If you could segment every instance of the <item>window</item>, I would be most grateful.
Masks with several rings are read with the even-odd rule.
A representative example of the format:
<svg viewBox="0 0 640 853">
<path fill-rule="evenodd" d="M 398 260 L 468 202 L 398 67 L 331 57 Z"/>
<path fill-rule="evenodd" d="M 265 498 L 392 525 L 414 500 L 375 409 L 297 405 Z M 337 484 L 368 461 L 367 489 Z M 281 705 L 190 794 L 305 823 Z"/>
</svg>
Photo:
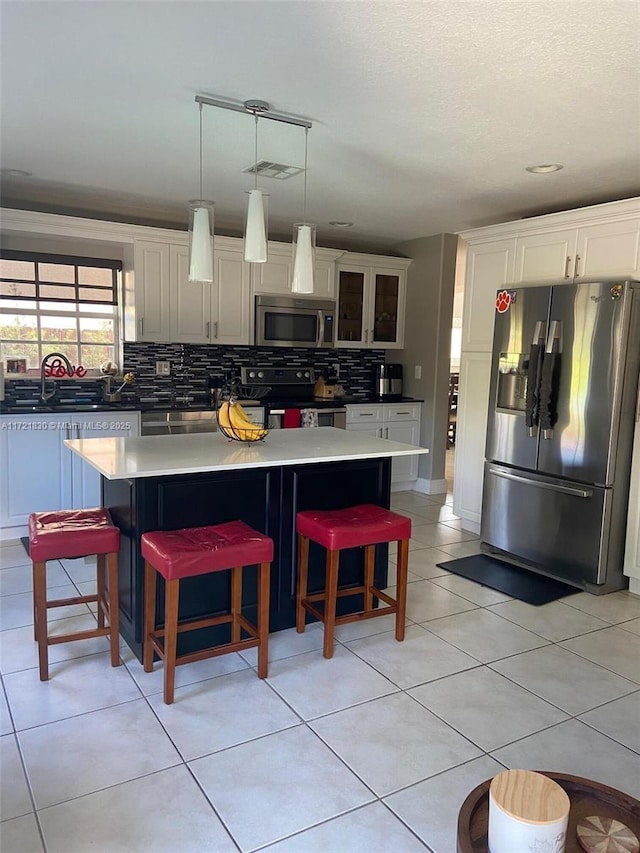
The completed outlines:
<svg viewBox="0 0 640 853">
<path fill-rule="evenodd" d="M 89 373 L 96 372 L 103 361 L 116 361 L 118 276 L 122 268 L 121 261 L 2 250 L 0 254 L 0 357 L 4 363 L 8 359 L 25 359 L 27 370 L 38 370 L 44 356 L 52 352 L 62 352 L 75 366 L 82 365 Z"/>
</svg>

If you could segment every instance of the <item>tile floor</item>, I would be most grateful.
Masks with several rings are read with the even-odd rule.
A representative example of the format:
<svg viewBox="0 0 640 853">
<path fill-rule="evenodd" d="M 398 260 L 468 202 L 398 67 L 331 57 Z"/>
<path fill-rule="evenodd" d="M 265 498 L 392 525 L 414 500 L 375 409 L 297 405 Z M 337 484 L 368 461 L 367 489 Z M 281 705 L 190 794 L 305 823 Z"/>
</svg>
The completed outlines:
<svg viewBox="0 0 640 853">
<path fill-rule="evenodd" d="M 508 766 L 556 770 L 591 777 L 640 797 L 640 598 L 622 592 L 599 598 L 580 593 L 537 609 L 448 573 L 436 563 L 478 551 L 478 540 L 461 530 L 447 497 L 395 494 L 393 505 L 415 522 L 410 552 L 409 619 L 405 643 L 395 643 L 390 616 L 340 627 L 334 659 L 322 658 L 320 629 L 310 625 L 303 636 L 289 630 L 272 635 L 268 681 L 255 677 L 256 650 L 178 668 L 175 705 L 163 705 L 161 666 L 148 676 L 126 646 L 122 646 L 123 667 L 111 669 L 105 638 L 51 647 L 51 681 L 39 683 L 31 620 L 31 580 L 26 555 L 18 543 L 3 546 L 0 566 L 0 646 L 1 850 L 5 853 L 72 853 L 243 851 L 294 853 L 372 851 L 455 853 L 456 814 L 472 787 Z M 92 587 L 94 568 L 82 560 L 51 565 L 48 583 L 60 593 Z M 52 631 L 90 624 L 94 616 L 84 605 L 55 612 Z"/>
</svg>

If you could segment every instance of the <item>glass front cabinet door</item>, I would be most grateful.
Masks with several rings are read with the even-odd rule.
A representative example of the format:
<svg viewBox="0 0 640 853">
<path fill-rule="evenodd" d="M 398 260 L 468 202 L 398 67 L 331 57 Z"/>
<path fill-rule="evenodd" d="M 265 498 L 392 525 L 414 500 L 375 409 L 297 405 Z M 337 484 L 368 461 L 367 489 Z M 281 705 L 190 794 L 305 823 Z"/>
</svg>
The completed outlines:
<svg viewBox="0 0 640 853">
<path fill-rule="evenodd" d="M 381 348 L 401 348 L 403 344 L 407 260 L 401 270 L 369 266 L 338 265 L 338 290 L 336 347 Z"/>
<path fill-rule="evenodd" d="M 370 343 L 384 347 L 389 344 L 396 344 L 399 338 L 400 278 L 398 273 L 372 271 L 373 285 L 373 313 Z"/>
<path fill-rule="evenodd" d="M 338 270 L 338 287 L 337 324 L 336 345 L 361 346 L 365 344 L 365 286 L 368 282 L 368 271 L 351 267 Z"/>
</svg>

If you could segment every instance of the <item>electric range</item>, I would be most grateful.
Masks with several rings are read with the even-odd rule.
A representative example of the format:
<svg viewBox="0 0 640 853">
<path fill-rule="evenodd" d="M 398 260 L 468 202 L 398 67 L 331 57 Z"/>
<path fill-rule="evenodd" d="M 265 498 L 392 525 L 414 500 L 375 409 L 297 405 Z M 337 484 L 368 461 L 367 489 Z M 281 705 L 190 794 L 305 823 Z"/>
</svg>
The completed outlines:
<svg viewBox="0 0 640 853">
<path fill-rule="evenodd" d="M 346 424 L 346 407 L 338 400 L 314 398 L 315 377 L 313 368 L 309 366 L 287 367 L 256 366 L 241 368 L 242 383 L 258 392 L 262 387 L 269 388 L 260 398 L 260 402 L 265 405 L 266 412 L 265 417 L 270 428 L 277 428 L 284 425 L 287 410 L 300 410 L 309 408 L 318 410 L 318 424 L 344 428 Z"/>
</svg>

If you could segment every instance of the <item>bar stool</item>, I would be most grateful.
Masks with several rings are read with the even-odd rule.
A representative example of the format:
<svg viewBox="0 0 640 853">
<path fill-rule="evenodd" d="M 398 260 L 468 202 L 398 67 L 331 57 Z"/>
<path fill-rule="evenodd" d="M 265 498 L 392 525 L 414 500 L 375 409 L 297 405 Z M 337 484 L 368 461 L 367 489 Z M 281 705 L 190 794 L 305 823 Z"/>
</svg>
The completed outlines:
<svg viewBox="0 0 640 853">
<path fill-rule="evenodd" d="M 164 703 L 171 704 L 174 699 L 175 669 L 178 665 L 251 648 L 258 647 L 258 677 L 267 677 L 268 661 L 269 602 L 270 567 L 273 556 L 273 541 L 240 520 L 216 525 L 146 533 L 141 537 L 141 548 L 145 563 L 143 662 L 145 672 L 152 672 L 154 650 L 164 662 Z M 180 579 L 226 570 L 231 570 L 231 597 L 230 612 L 219 616 L 178 622 Z M 231 642 L 190 653 L 177 656 L 177 633 L 227 623 L 231 623 Z M 259 565 L 257 628 L 242 616 L 242 566 Z M 163 629 L 156 628 L 155 621 L 157 572 L 165 578 L 165 616 Z M 242 628 L 249 635 L 249 639 L 241 639 Z"/>
<path fill-rule="evenodd" d="M 34 635 L 38 645 L 40 681 L 48 681 L 48 645 L 103 636 L 110 637 L 111 666 L 120 666 L 119 647 L 118 571 L 118 556 L 120 531 L 113 525 L 108 510 L 100 508 L 32 513 L 29 517 L 29 552 L 33 566 Z M 50 560 L 69 559 L 97 554 L 97 594 L 51 600 L 47 599 L 46 578 L 46 563 Z M 58 636 L 48 636 L 47 611 L 51 608 L 97 601 L 97 628 Z M 108 572 L 108 591 L 105 580 L 105 572 Z"/>
<path fill-rule="evenodd" d="M 339 510 L 297 512 L 296 527 L 298 535 L 298 583 L 296 617 L 297 632 L 305 631 L 305 610 L 324 623 L 324 658 L 333 657 L 335 625 L 396 613 L 395 637 L 399 642 L 404 639 L 405 627 L 409 540 L 411 536 L 411 519 L 377 506 L 366 504 Z M 375 544 L 398 541 L 397 574 L 397 592 L 395 600 L 374 586 Z M 338 591 L 338 575 L 340 550 L 364 546 L 365 552 L 364 585 Z M 326 570 L 325 591 L 307 596 L 309 547 L 310 539 L 326 548 Z M 364 609 L 359 613 L 336 616 L 337 597 L 364 593 Z M 386 602 L 386 607 L 373 608 L 373 598 Z M 322 612 L 314 605 L 318 601 L 325 603 Z"/>
</svg>

